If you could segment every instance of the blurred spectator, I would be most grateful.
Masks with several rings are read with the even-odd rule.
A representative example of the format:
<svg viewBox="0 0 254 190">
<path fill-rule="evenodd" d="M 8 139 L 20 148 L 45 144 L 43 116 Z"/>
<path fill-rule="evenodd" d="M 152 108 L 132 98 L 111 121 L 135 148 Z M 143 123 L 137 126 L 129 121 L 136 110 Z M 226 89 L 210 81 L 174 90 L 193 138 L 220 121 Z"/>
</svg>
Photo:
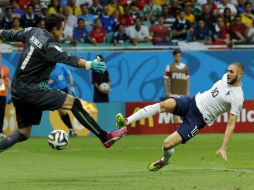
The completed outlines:
<svg viewBox="0 0 254 190">
<path fill-rule="evenodd" d="M 68 6 L 67 6 L 63 7 L 63 9 L 62 14 L 66 17 L 67 21 L 66 20 L 66 25 L 70 26 L 72 29 L 73 31 L 74 27 L 78 26 L 77 25 L 77 17 L 73 15 L 70 14 L 70 8 L 69 10 Z"/>
<path fill-rule="evenodd" d="M 238 4 L 236 8 L 237 8 L 237 13 L 240 14 L 245 12 L 246 7 L 246 3 L 249 3 L 245 1 L 247 0 L 238 0 Z"/>
<path fill-rule="evenodd" d="M 51 2 L 49 8 L 48 14 L 50 15 L 51 14 L 60 14 L 61 13 L 61 9 L 59 0 L 51 0 Z"/>
<path fill-rule="evenodd" d="M 89 13 L 95 16 L 95 18 L 98 18 L 102 13 L 103 9 L 101 5 L 100 6 L 100 1 L 98 0 L 93 0 L 93 4 L 92 5 L 89 9 Z"/>
<path fill-rule="evenodd" d="M 155 4 L 155 0 L 149 0 L 149 4 L 145 5 L 143 11 L 143 16 L 147 18 L 147 19 L 151 21 L 151 23 L 154 23 L 162 13 L 162 9 L 160 5 Z"/>
<path fill-rule="evenodd" d="M 177 16 L 182 8 L 180 4 L 179 0 L 174 0 L 170 1 L 170 6 L 169 4 L 171 16 L 172 14 L 174 17 L 178 17 Z"/>
<path fill-rule="evenodd" d="M 130 11 L 131 15 L 135 18 L 140 16 L 141 15 L 139 9 L 138 9 L 135 1 L 131 2 L 129 6 L 130 6 Z"/>
<path fill-rule="evenodd" d="M 40 17 L 41 15 L 41 11 L 42 7 L 39 1 L 40 0 L 30 0 L 30 4 L 33 5 L 34 9 L 34 13 L 38 16 Z"/>
<path fill-rule="evenodd" d="M 179 14 L 179 16 L 175 22 L 173 23 L 172 30 L 173 39 L 178 40 L 182 40 L 189 41 L 190 39 L 189 40 L 192 31 L 191 24 L 190 22 L 185 19 L 185 13 L 182 9 Z"/>
<path fill-rule="evenodd" d="M 119 5 L 124 6 L 122 7 L 128 6 L 128 0 L 118 0 Z"/>
<path fill-rule="evenodd" d="M 123 25 L 121 24 L 120 23 L 117 27 L 117 31 L 113 34 L 113 42 L 111 42 L 115 45 L 125 43 L 129 41 L 129 36 L 125 33 L 125 29 Z"/>
<path fill-rule="evenodd" d="M 109 94 L 111 90 L 110 79 L 109 73 L 107 69 L 104 71 L 106 72 L 100 73 L 93 71 L 92 74 L 92 83 L 94 86 L 94 91 L 93 102 L 109 102 Z M 98 56 L 101 61 L 104 61 L 104 58 L 100 55 Z"/>
<path fill-rule="evenodd" d="M 141 11 L 143 11 L 145 4 L 146 6 L 149 2 L 149 0 L 136 0 L 136 4 L 137 8 Z"/>
<path fill-rule="evenodd" d="M 155 44 L 164 44 L 168 42 L 169 42 L 169 32 L 170 32 L 169 28 L 164 25 L 164 17 L 162 16 L 160 16 L 158 20 L 158 24 L 154 24 L 150 29 L 150 34 L 152 38 L 152 43 Z"/>
<path fill-rule="evenodd" d="M 231 13 L 231 12 L 230 8 L 225 8 L 224 10 L 223 17 L 226 28 L 229 32 L 230 28 L 231 23 L 232 24 L 234 17 Z"/>
<path fill-rule="evenodd" d="M 173 23 L 174 23 L 176 19 L 171 13 L 168 5 L 163 5 L 162 8 L 162 15 L 164 18 L 164 25 L 170 29 L 173 25 Z"/>
<path fill-rule="evenodd" d="M 63 34 L 60 38 L 60 41 L 66 43 L 70 42 L 71 44 L 76 45 L 75 41 L 73 39 L 73 28 L 70 26 L 66 24 L 67 22 L 67 18 L 65 17 L 65 25 L 64 29 Z"/>
<path fill-rule="evenodd" d="M 198 20 L 197 24 L 194 28 L 193 37 L 193 41 L 197 41 L 204 44 L 212 44 L 212 32 L 209 28 L 209 27 L 206 26 L 204 21 L 205 20 L 201 19 L 199 20 Z"/>
<path fill-rule="evenodd" d="M 44 19 L 48 16 L 48 8 L 46 7 L 42 7 L 41 18 L 45 18 Z"/>
<path fill-rule="evenodd" d="M 155 0 L 154 3 L 161 6 L 168 3 L 168 1 L 166 0 Z"/>
<path fill-rule="evenodd" d="M 85 23 L 85 27 L 87 32 L 90 33 L 93 28 L 93 24 L 95 20 L 95 19 L 94 15 L 90 14 L 89 13 L 89 8 L 87 4 L 83 4 L 79 7 L 81 7 L 81 13 L 83 14 L 79 15 L 78 19 L 79 18 L 80 18 L 84 19 Z"/>
<path fill-rule="evenodd" d="M 99 18 L 98 17 L 95 21 L 94 25 L 94 29 L 92 30 L 90 34 L 91 42 L 94 45 L 98 44 L 103 43 L 105 42 L 106 36 L 107 34 L 105 30 L 102 26 L 101 22 Z"/>
<path fill-rule="evenodd" d="M 39 18 L 39 19 L 36 24 L 36 27 L 43 29 L 45 28 L 45 19 L 43 18 Z"/>
<path fill-rule="evenodd" d="M 26 9 L 26 14 L 22 16 L 20 20 L 21 22 L 21 26 L 24 28 L 30 27 L 34 27 L 36 26 L 36 22 L 40 19 L 39 18 L 34 12 L 34 10 L 33 5 L 29 4 Z"/>
<path fill-rule="evenodd" d="M 110 16 L 109 13 L 109 8 L 108 6 L 104 6 L 103 11 L 103 13 L 100 18 L 103 28 L 105 29 L 107 33 L 114 32 L 114 29 L 117 23 L 117 22 L 114 16 Z"/>
<path fill-rule="evenodd" d="M 216 21 L 216 17 L 213 15 L 211 5 L 209 4 L 203 4 L 202 8 L 202 12 L 200 16 L 199 15 L 198 20 L 203 19 L 206 24 L 206 26 L 210 28 L 211 30 L 213 27 L 213 25 Z"/>
<path fill-rule="evenodd" d="M 230 36 L 227 30 L 226 29 L 225 23 L 224 22 L 223 17 L 218 17 L 217 19 L 217 23 L 215 23 L 213 30 L 213 37 L 214 41 L 213 44 L 225 44 L 229 45 L 230 43 Z"/>
<path fill-rule="evenodd" d="M 211 8 L 211 13 L 213 17 L 216 17 L 218 14 L 218 5 L 213 1 L 215 0 L 207 0 L 207 1 L 206 5 L 207 3 Z"/>
<path fill-rule="evenodd" d="M 26 10 L 28 5 L 29 5 L 31 1 L 29 0 L 17 0 L 17 2 L 19 5 L 19 6 L 22 10 Z"/>
<path fill-rule="evenodd" d="M 11 2 L 11 6 L 13 10 L 13 13 L 14 17 L 21 18 L 25 13 L 21 8 L 20 10 L 19 3 L 18 5 L 17 0 L 12 0 Z"/>
<path fill-rule="evenodd" d="M 11 29 L 12 27 L 13 17 L 14 19 L 13 11 L 11 7 L 6 7 L 6 13 L 3 18 L 1 23 L 1 27 L 5 29 Z"/>
<path fill-rule="evenodd" d="M 254 42 L 254 20 L 251 28 L 250 27 L 247 33 L 247 37 L 248 41 Z"/>
<path fill-rule="evenodd" d="M 89 5 L 88 6 L 88 7 L 92 5 L 93 1 L 91 0 L 76 0 L 76 5 L 81 6 L 83 4 Z"/>
<path fill-rule="evenodd" d="M 148 28 L 146 26 L 142 25 L 142 21 L 141 17 L 137 17 L 134 22 L 135 24 L 135 25 L 130 27 L 130 35 L 131 41 L 135 46 L 137 43 L 146 42 L 151 42 L 151 40 Z"/>
<path fill-rule="evenodd" d="M 221 2 L 218 6 L 218 10 L 219 14 L 223 14 L 224 13 L 224 9 L 227 8 L 229 8 L 230 9 L 232 14 L 235 15 L 237 14 L 237 10 L 235 6 L 231 3 L 230 4 L 229 0 L 221 0 Z"/>
<path fill-rule="evenodd" d="M 130 8 L 127 6 L 125 6 L 124 9 L 124 15 L 121 15 L 119 18 L 119 23 L 123 25 L 124 27 L 128 27 L 134 25 L 134 19 L 132 15 L 131 16 Z"/>
<path fill-rule="evenodd" d="M 79 6 L 76 5 L 76 0 L 69 0 L 68 3 L 68 7 L 71 15 L 73 15 L 77 16 L 81 14 L 81 10 Z"/>
<path fill-rule="evenodd" d="M 123 6 L 118 3 L 118 0 L 111 0 L 109 4 L 107 6 L 109 10 L 109 13 L 107 13 L 111 16 L 113 16 L 118 19 L 119 17 L 120 16 L 124 14 L 124 10 Z"/>
<path fill-rule="evenodd" d="M 240 42 L 245 42 L 247 38 L 247 27 L 241 22 L 241 18 L 240 15 L 238 15 L 235 17 L 235 21 L 232 25 L 231 23 L 230 30 L 230 35 L 232 40 Z"/>
<path fill-rule="evenodd" d="M 12 29 L 13 31 L 17 31 L 22 29 L 21 24 L 19 18 L 14 17 L 13 20 L 12 25 Z"/>
<path fill-rule="evenodd" d="M 195 22 L 195 17 L 192 13 L 193 5 L 191 1 L 188 1 L 184 3 L 185 18 L 187 20 L 191 23 L 194 24 Z"/>
<path fill-rule="evenodd" d="M 252 7 L 250 3 L 245 3 L 245 10 L 241 15 L 241 21 L 249 28 L 253 27 L 252 26 L 252 25 L 254 18 L 254 14 L 252 12 Z"/>
<path fill-rule="evenodd" d="M 85 23 L 84 19 L 80 18 L 78 20 L 78 26 L 74 28 L 73 35 L 73 40 L 75 40 L 75 42 L 80 43 L 86 43 L 88 38 L 88 34 L 85 28 Z"/>
</svg>

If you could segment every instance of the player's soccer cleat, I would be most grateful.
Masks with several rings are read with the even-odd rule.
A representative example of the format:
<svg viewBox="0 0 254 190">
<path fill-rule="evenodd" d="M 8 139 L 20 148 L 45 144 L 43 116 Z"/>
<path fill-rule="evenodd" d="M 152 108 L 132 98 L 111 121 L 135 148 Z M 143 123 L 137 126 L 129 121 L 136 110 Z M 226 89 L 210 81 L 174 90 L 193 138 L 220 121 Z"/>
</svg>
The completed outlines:
<svg viewBox="0 0 254 190">
<path fill-rule="evenodd" d="M 69 136 L 71 138 L 75 137 L 76 136 L 78 135 L 76 134 L 74 129 L 70 129 Z"/>
<path fill-rule="evenodd" d="M 124 136 L 127 132 L 127 127 L 124 127 L 120 129 L 115 131 L 109 132 L 108 131 L 107 138 L 108 136 L 108 141 L 104 142 L 103 144 L 106 148 L 110 148 L 114 143 Z"/>
<path fill-rule="evenodd" d="M 116 116 L 116 124 L 118 128 L 124 128 L 122 127 L 126 126 L 126 120 L 121 113 L 118 113 Z"/>
<path fill-rule="evenodd" d="M 169 162 L 165 162 L 161 159 L 159 160 L 149 164 L 147 167 L 148 170 L 151 171 L 156 171 L 169 164 Z"/>
</svg>

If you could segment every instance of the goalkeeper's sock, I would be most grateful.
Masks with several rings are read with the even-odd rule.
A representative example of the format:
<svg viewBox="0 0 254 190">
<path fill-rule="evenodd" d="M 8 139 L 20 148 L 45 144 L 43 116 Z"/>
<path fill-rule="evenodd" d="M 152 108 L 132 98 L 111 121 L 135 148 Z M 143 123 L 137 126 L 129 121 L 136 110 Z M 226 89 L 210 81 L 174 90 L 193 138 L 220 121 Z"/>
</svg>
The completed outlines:
<svg viewBox="0 0 254 190">
<path fill-rule="evenodd" d="M 174 148 L 169 149 L 165 149 L 163 146 L 163 156 L 162 161 L 163 159 L 164 163 L 168 163 L 172 157 L 174 153 Z"/>
<path fill-rule="evenodd" d="M 69 129 L 73 129 L 73 127 L 71 123 L 70 118 L 68 113 L 64 114 L 60 116 L 62 120 Z"/>
<path fill-rule="evenodd" d="M 72 109 L 71 110 L 74 115 L 81 124 L 88 129 L 99 138 L 102 142 L 106 142 L 108 140 L 107 136 L 107 132 L 103 130 L 89 114 L 89 113 L 84 110 L 82 105 L 79 99 L 75 98 Z"/>
<path fill-rule="evenodd" d="M 127 118 L 126 126 L 127 125 L 129 125 L 131 123 L 141 119 L 148 118 L 150 116 L 160 113 L 161 109 L 160 110 L 160 105 L 159 103 L 155 103 L 157 104 L 150 105 L 143 108 L 138 111 L 132 115 Z"/>
<path fill-rule="evenodd" d="M 10 136 L 5 138 L 4 140 L 0 141 L 0 153 L 6 150 L 15 144 L 19 142 L 20 142 L 24 141 L 28 139 L 25 135 L 21 133 L 17 130 Z"/>
</svg>

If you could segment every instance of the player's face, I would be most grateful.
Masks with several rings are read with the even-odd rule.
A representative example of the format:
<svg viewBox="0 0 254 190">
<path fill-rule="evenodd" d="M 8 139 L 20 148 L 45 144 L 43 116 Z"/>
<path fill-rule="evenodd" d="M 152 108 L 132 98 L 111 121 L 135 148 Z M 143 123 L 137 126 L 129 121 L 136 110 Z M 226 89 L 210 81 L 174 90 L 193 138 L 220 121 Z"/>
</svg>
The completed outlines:
<svg viewBox="0 0 254 190">
<path fill-rule="evenodd" d="M 53 30 L 53 34 L 57 41 L 61 40 L 60 39 L 60 36 L 62 36 L 64 29 L 64 22 L 63 20 L 61 27 L 58 29 L 56 26 Z"/>
<path fill-rule="evenodd" d="M 182 56 L 181 53 L 177 53 L 174 57 L 174 61 L 177 63 L 180 63 L 181 61 Z"/>
<path fill-rule="evenodd" d="M 237 67 L 233 65 L 231 65 L 228 67 L 227 76 L 227 83 L 231 85 L 232 85 L 237 82 L 237 81 L 239 77 L 239 72 Z"/>
</svg>

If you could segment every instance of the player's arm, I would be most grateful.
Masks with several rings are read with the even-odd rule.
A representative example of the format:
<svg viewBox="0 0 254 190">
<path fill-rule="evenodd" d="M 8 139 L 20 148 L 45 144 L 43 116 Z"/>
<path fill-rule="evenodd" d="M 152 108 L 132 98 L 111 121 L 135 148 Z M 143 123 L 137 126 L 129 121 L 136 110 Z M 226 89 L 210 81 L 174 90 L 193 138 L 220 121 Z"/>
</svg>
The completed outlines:
<svg viewBox="0 0 254 190">
<path fill-rule="evenodd" d="M 32 28 L 27 28 L 25 29 L 16 31 L 8 30 L 0 30 L 0 38 L 4 39 L 6 41 L 11 41 L 24 42 L 26 38 L 27 31 L 28 31 Z"/>
<path fill-rule="evenodd" d="M 81 58 L 77 56 L 70 55 L 66 52 L 62 50 L 59 46 L 52 42 L 49 42 L 44 44 L 45 51 L 46 53 L 45 57 L 47 57 L 49 61 L 55 62 L 62 63 L 75 67 L 82 68 L 89 70 L 93 70 L 97 72 L 102 73 L 105 71 L 106 67 L 105 63 L 103 62 L 101 62 L 96 59 L 92 61 L 88 61 Z"/>
<path fill-rule="evenodd" d="M 170 79 L 170 68 L 169 64 L 166 68 L 164 75 L 164 84 L 165 96 L 167 99 L 170 95 L 169 88 L 169 84 L 168 86 L 169 82 L 168 82 Z"/>
<path fill-rule="evenodd" d="M 70 89 L 73 96 L 75 96 L 74 81 L 72 74 L 71 74 L 70 70 L 69 70 L 65 68 L 64 69 L 65 71 L 70 85 Z"/>
<path fill-rule="evenodd" d="M 216 154 L 220 155 L 225 161 L 229 160 L 227 158 L 227 154 L 226 152 L 228 148 L 229 143 L 231 139 L 235 126 L 235 125 L 237 121 L 238 116 L 233 114 L 230 114 L 226 129 L 225 131 L 224 138 L 223 142 L 220 148 L 217 152 Z"/>
</svg>

